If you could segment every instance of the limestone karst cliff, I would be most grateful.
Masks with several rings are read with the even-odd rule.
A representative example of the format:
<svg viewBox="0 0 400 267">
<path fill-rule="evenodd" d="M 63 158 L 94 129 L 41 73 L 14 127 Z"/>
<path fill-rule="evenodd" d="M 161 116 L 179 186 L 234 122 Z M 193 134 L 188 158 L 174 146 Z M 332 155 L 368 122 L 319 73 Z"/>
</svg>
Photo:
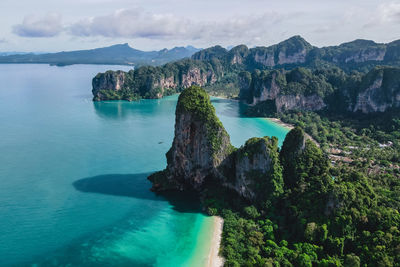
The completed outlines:
<svg viewBox="0 0 400 267">
<path fill-rule="evenodd" d="M 171 149 L 167 153 L 167 166 L 165 170 L 152 175 L 148 178 L 153 184 L 153 191 L 193 189 L 191 190 L 202 191 L 209 180 L 216 182 L 225 188 L 229 188 L 245 199 L 267 201 L 271 197 L 281 194 L 283 190 L 282 168 L 279 162 L 278 141 L 275 137 L 254 138 L 250 139 L 240 148 L 236 149 L 231 145 L 229 137 L 223 126 L 216 116 L 215 111 L 206 92 L 199 87 L 193 86 L 184 90 L 179 98 L 176 111 L 175 135 Z"/>
<path fill-rule="evenodd" d="M 106 95 L 101 92 L 105 90 L 108 91 L 118 91 L 122 90 L 122 89 L 125 84 L 126 76 L 127 76 L 126 72 L 120 71 L 108 71 L 104 73 L 96 75 L 93 79 L 92 82 L 93 89 L 92 91 L 94 98 L 95 101 L 107 100 L 107 99 Z"/>
<path fill-rule="evenodd" d="M 390 108 L 396 108 L 400 107 L 400 69 L 398 68 L 381 67 L 375 69 L 366 75 L 362 80 L 358 92 L 356 100 L 352 109 L 353 112 L 361 111 L 362 113 L 383 112 Z"/>
<path fill-rule="evenodd" d="M 118 71 L 109 71 L 97 74 L 93 79 L 92 84 L 92 92 L 94 96 L 93 101 L 110 100 L 134 100 L 137 98 L 158 98 L 178 92 L 193 85 L 197 85 L 202 86 L 215 83 L 219 74 L 212 65 L 201 62 L 194 64 L 189 60 L 183 60 L 176 63 L 167 64 L 161 67 L 145 66 L 128 72 Z"/>
<path fill-rule="evenodd" d="M 220 179 L 224 179 L 224 170 L 227 165 L 231 165 L 230 156 L 233 150 L 228 134 L 215 114 L 215 110 L 211 103 L 210 99 L 206 92 L 197 86 L 193 86 L 184 90 L 181 94 L 178 101 L 176 109 L 175 134 L 171 149 L 167 153 L 167 167 L 164 173 L 163 181 L 156 180 L 160 175 L 149 176 L 155 190 L 160 190 L 173 188 L 183 190 L 181 189 L 190 188 L 200 190 L 208 176 L 216 177 Z"/>
<path fill-rule="evenodd" d="M 360 112 L 364 113 L 381 112 L 387 111 L 388 109 L 400 107 L 400 69 L 396 67 L 377 67 L 365 74 L 360 73 L 349 75 L 338 69 L 313 71 L 303 68 L 296 68 L 290 71 L 281 70 L 263 71 L 259 71 L 251 74 L 247 72 L 242 72 L 239 74 L 240 88 L 241 86 L 239 97 L 251 105 L 250 111 L 255 115 L 266 115 L 289 110 L 314 111 L 325 109 L 339 113 L 348 112 Z"/>
<path fill-rule="evenodd" d="M 157 67 L 144 66 L 128 72 L 121 71 L 100 73 L 93 79 L 93 100 L 134 100 L 142 98 L 158 98 L 178 92 L 193 85 L 203 86 L 212 92 L 216 91 L 224 95 L 237 96 L 253 106 L 268 101 L 269 108 L 276 112 L 282 112 L 288 110 L 302 110 L 315 111 L 323 109 L 333 109 L 337 112 L 382 112 L 394 107 L 400 106 L 396 85 L 390 85 L 391 89 L 387 91 L 386 76 L 382 74 L 382 81 L 378 78 L 369 84 L 358 80 L 364 80 L 363 75 L 370 76 L 367 72 L 375 72 L 380 64 L 390 65 L 382 68 L 392 69 L 400 65 L 400 42 L 396 41 L 388 44 L 380 44 L 366 40 L 357 40 L 337 46 L 320 48 L 314 47 L 298 35 L 278 44 L 267 47 L 248 48 L 243 44 L 228 50 L 220 46 L 216 46 L 202 50 L 194 54 L 191 59 L 185 59 Z M 255 110 L 264 110 L 259 105 Z M 394 75 L 398 81 L 400 75 Z M 390 74 L 394 71 L 384 71 Z"/>
</svg>

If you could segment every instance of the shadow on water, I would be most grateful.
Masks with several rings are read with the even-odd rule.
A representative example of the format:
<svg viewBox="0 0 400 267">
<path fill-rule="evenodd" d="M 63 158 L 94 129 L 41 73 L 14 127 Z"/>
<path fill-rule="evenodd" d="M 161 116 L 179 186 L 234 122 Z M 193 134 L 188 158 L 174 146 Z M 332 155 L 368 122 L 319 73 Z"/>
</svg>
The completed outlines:
<svg viewBox="0 0 400 267">
<path fill-rule="evenodd" d="M 197 213 L 201 212 L 201 207 L 197 192 L 169 192 L 155 193 L 150 191 L 151 185 L 147 178 L 152 173 L 141 173 L 139 174 L 111 174 L 101 175 L 80 179 L 76 181 L 72 184 L 75 189 L 81 192 L 88 193 L 93 193 L 124 197 L 129 197 L 139 199 L 158 201 L 168 201 L 172 206 L 175 211 L 186 213 Z"/>
</svg>

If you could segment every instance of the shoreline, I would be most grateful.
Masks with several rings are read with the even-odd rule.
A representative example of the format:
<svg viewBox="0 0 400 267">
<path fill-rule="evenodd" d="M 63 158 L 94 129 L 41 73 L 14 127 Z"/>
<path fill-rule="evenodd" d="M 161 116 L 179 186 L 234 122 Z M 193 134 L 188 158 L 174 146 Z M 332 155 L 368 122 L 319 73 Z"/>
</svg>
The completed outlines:
<svg viewBox="0 0 400 267">
<path fill-rule="evenodd" d="M 290 129 L 290 130 L 294 128 L 295 127 L 291 124 L 286 123 L 277 118 L 266 117 L 266 119 L 280 125 L 280 126 Z"/>
<path fill-rule="evenodd" d="M 213 232 L 211 242 L 211 246 L 208 255 L 206 267 L 220 267 L 224 265 L 224 259 L 223 257 L 219 255 L 220 248 L 220 244 L 222 239 L 223 224 L 224 222 L 222 218 L 218 216 L 215 216 L 213 226 Z"/>
</svg>

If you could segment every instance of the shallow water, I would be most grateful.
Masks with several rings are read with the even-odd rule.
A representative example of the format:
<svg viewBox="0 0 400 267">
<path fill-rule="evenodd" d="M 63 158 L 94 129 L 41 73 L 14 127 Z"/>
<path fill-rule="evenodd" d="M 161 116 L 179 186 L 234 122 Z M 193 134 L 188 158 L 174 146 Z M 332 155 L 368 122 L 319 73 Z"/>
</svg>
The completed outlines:
<svg viewBox="0 0 400 267">
<path fill-rule="evenodd" d="M 200 265 L 207 255 L 208 243 L 205 237 L 211 234 L 212 218 L 201 214 L 196 200 L 178 196 L 169 197 L 169 201 L 149 191 L 150 185 L 146 178 L 148 174 L 164 168 L 166 164 L 165 154 L 172 142 L 174 126 L 174 114 L 177 95 L 158 100 L 144 100 L 137 102 L 111 101 L 92 103 L 91 79 L 96 73 L 110 69 L 128 69 L 127 67 L 94 65 L 78 65 L 59 68 L 43 65 L 0 65 L 0 266 L 27 265 L 57 266 L 61 265 L 100 266 L 175 266 L 193 264 L 193 258 Z M 281 141 L 288 130 L 264 119 L 240 117 L 240 106 L 237 102 L 220 99 L 213 99 L 218 115 L 229 133 L 233 144 L 239 146 L 252 136 L 276 135 Z"/>
</svg>

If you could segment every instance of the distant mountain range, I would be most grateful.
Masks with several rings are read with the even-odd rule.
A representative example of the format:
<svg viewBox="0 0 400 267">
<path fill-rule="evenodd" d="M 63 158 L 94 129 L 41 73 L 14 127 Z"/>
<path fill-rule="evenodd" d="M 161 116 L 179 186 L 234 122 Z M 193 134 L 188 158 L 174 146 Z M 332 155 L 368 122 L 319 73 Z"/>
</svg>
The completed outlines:
<svg viewBox="0 0 400 267">
<path fill-rule="evenodd" d="M 172 49 L 163 49 L 159 51 L 143 51 L 132 48 L 127 44 L 118 44 L 112 46 L 88 50 L 83 50 L 64 52 L 39 54 L 29 53 L 0 53 L 0 63 L 43 63 L 60 66 L 76 64 L 99 64 L 122 65 L 132 65 L 136 66 L 143 65 L 161 65 L 173 61 L 192 56 L 192 55 L 200 50 L 192 46 L 180 47 L 176 47 Z"/>
<path fill-rule="evenodd" d="M 4 56 L 17 55 L 33 54 L 44 54 L 42 53 L 35 53 L 23 52 L 12 51 L 8 52 L 0 52 L 0 56 Z"/>
</svg>

